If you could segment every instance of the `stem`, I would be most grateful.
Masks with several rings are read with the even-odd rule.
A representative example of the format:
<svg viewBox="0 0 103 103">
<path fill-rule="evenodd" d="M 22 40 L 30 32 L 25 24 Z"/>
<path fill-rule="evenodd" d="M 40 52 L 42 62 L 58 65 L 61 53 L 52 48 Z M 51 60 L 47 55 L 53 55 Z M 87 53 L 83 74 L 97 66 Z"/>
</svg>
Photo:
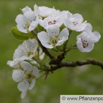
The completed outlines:
<svg viewBox="0 0 103 103">
<path fill-rule="evenodd" d="M 66 53 L 72 49 L 77 49 L 77 46 L 75 44 L 74 46 L 70 46 L 66 51 Z"/>
<path fill-rule="evenodd" d="M 44 74 L 40 76 L 40 77 L 35 80 L 37 80 L 44 76 L 45 75 L 47 74 L 45 72 Z"/>
<path fill-rule="evenodd" d="M 40 66 L 40 68 L 44 68 L 42 70 L 44 71 L 48 68 L 44 65 L 38 60 L 33 57 L 32 59 L 36 61 Z"/>
</svg>

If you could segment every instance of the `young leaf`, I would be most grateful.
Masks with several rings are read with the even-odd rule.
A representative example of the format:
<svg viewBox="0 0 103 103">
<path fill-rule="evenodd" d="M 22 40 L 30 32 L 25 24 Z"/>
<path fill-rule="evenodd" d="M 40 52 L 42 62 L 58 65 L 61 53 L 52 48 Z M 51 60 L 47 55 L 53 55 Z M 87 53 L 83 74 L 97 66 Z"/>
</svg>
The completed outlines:
<svg viewBox="0 0 103 103">
<path fill-rule="evenodd" d="M 34 38 L 34 34 L 32 32 L 26 33 L 21 32 L 16 28 L 18 27 L 13 27 L 12 30 L 11 30 L 14 37 L 20 40 L 26 40 L 30 38 Z"/>
</svg>

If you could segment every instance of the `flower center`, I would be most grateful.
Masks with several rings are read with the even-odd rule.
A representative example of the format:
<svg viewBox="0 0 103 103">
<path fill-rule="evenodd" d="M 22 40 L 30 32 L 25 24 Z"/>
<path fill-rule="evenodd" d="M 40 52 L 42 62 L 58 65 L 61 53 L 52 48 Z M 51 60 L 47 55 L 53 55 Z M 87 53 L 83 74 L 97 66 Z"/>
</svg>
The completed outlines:
<svg viewBox="0 0 103 103">
<path fill-rule="evenodd" d="M 54 36 L 50 36 L 50 41 L 48 43 L 49 45 L 53 44 L 54 48 L 55 47 L 58 41 L 58 36 L 52 37 Z"/>
<path fill-rule="evenodd" d="M 28 27 L 29 29 L 30 24 L 29 21 L 26 21 L 26 23 L 24 27 L 24 29 L 27 29 L 29 33 Z"/>
<path fill-rule="evenodd" d="M 52 20 L 54 21 L 49 21 L 48 23 L 49 25 L 56 24 L 56 20 Z"/>
<path fill-rule="evenodd" d="M 90 44 L 85 40 L 81 39 L 83 46 L 83 48 L 85 48 Z"/>
<path fill-rule="evenodd" d="M 26 50 L 25 54 L 28 58 L 29 57 L 34 54 L 33 49 L 34 48 L 30 45 L 28 46 L 26 46 L 25 50 Z"/>
<path fill-rule="evenodd" d="M 38 52 L 36 51 L 34 55 L 34 57 L 37 57 L 38 56 Z"/>
<path fill-rule="evenodd" d="M 34 78 L 36 78 L 32 73 L 33 71 L 28 72 L 27 70 L 25 73 L 25 80 L 26 78 L 29 82 L 30 83 L 32 82 L 30 81 Z"/>
<path fill-rule="evenodd" d="M 75 26 L 79 23 L 74 22 L 73 21 L 73 26 Z"/>
</svg>

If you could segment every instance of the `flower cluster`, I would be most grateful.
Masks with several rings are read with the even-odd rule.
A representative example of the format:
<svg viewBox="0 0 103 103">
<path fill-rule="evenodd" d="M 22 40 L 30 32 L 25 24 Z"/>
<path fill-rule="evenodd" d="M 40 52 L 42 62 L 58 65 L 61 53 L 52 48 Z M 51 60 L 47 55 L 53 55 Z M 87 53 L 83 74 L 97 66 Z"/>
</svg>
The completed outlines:
<svg viewBox="0 0 103 103">
<path fill-rule="evenodd" d="M 101 37 L 99 33 L 97 32 L 92 32 L 92 27 L 90 23 L 87 23 L 87 21 L 83 21 L 83 19 L 82 15 L 77 13 L 75 14 L 73 14 L 68 11 L 61 11 L 57 10 L 54 8 L 50 8 L 43 6 L 38 7 L 37 5 L 34 5 L 34 10 L 33 10 L 27 6 L 26 7 L 22 9 L 23 14 L 20 14 L 17 16 L 15 22 L 16 20 L 18 30 L 22 32 L 27 33 L 31 31 L 35 31 L 35 29 L 37 30 L 39 24 L 43 29 L 42 28 L 41 32 L 37 32 L 37 36 L 43 46 L 47 48 L 54 48 L 54 47 L 62 45 L 65 41 L 69 39 L 68 37 L 69 35 L 69 31 L 73 31 L 72 30 L 82 33 L 81 34 L 77 36 L 77 42 L 76 42 L 78 49 L 82 52 L 89 52 L 93 49 L 94 45 L 95 42 L 99 41 L 100 37 Z"/>
<path fill-rule="evenodd" d="M 38 79 L 39 77 L 39 71 L 37 67 L 35 66 L 37 63 L 36 59 L 42 60 L 44 58 L 45 52 L 44 54 L 41 48 L 41 47 L 38 46 L 38 43 L 36 39 L 29 39 L 27 40 L 26 40 L 20 45 L 18 47 L 15 51 L 13 57 L 13 61 L 8 61 L 7 64 L 12 67 L 17 69 L 12 70 L 14 71 L 13 72 L 12 77 L 14 81 L 19 82 L 21 83 L 18 84 L 18 88 L 21 92 L 22 91 L 21 97 L 24 98 L 26 94 L 28 88 L 30 91 L 33 87 L 35 83 L 37 77 Z M 35 57 L 35 61 L 34 59 Z"/>
<path fill-rule="evenodd" d="M 62 48 L 66 47 L 67 52 L 70 48 L 67 44 L 66 42 L 70 39 L 71 32 L 73 31 L 80 32 L 80 33 L 81 34 L 77 35 L 77 39 L 75 47 L 76 48 L 82 52 L 89 52 L 93 49 L 95 41 L 96 42 L 98 42 L 101 36 L 98 32 L 92 32 L 92 25 L 83 19 L 82 15 L 78 13 L 74 14 L 73 14 L 68 11 L 63 11 L 57 10 L 54 8 L 50 8 L 43 6 L 37 6 L 35 3 L 34 8 L 34 10 L 27 6 L 25 8 L 21 9 L 22 13 L 22 14 L 17 15 L 16 19 L 15 20 L 17 24 L 16 29 L 14 27 L 13 31 L 13 35 L 16 37 L 22 37 L 25 41 L 20 45 L 18 47 L 15 51 L 13 57 L 13 61 L 8 61 L 7 64 L 12 67 L 15 68 L 13 71 L 12 77 L 14 81 L 19 82 L 18 87 L 19 90 L 22 91 L 21 97 L 23 98 L 25 96 L 28 89 L 31 90 L 35 84 L 36 78 L 40 77 L 39 76 L 39 70 L 37 70 L 44 67 L 41 67 L 41 63 L 39 61 L 43 59 L 45 54 L 43 51 L 43 47 L 47 49 L 48 50 L 53 50 L 57 48 L 61 53 L 62 52 L 64 51 L 60 48 L 58 49 L 58 47 L 62 47 L 61 45 L 66 45 Z M 32 37 L 30 33 L 34 34 L 32 35 Z"/>
</svg>

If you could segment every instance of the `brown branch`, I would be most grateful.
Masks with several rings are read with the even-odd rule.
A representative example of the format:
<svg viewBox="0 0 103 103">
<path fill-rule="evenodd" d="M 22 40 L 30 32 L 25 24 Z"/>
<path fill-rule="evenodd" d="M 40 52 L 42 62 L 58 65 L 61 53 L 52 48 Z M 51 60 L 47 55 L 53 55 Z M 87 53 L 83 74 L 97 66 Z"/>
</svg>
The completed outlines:
<svg viewBox="0 0 103 103">
<path fill-rule="evenodd" d="M 48 49 L 41 45 L 41 46 L 43 50 L 43 53 L 44 51 L 46 55 L 49 56 L 50 59 L 53 59 L 55 57 L 53 56 L 52 56 L 48 50 Z"/>
<path fill-rule="evenodd" d="M 60 63 L 65 57 L 65 53 L 63 53 L 59 55 L 57 56 L 59 57 L 51 59 L 52 60 L 48 63 L 51 65 L 53 64 L 56 65 L 60 64 Z"/>
<path fill-rule="evenodd" d="M 89 58 L 85 61 L 81 61 L 69 62 L 62 62 L 59 64 L 55 66 L 51 66 L 51 70 L 50 68 L 49 71 L 54 71 L 61 68 L 62 67 L 72 67 L 81 66 L 89 64 L 100 66 L 103 70 L 103 62 L 93 59 Z"/>
</svg>

